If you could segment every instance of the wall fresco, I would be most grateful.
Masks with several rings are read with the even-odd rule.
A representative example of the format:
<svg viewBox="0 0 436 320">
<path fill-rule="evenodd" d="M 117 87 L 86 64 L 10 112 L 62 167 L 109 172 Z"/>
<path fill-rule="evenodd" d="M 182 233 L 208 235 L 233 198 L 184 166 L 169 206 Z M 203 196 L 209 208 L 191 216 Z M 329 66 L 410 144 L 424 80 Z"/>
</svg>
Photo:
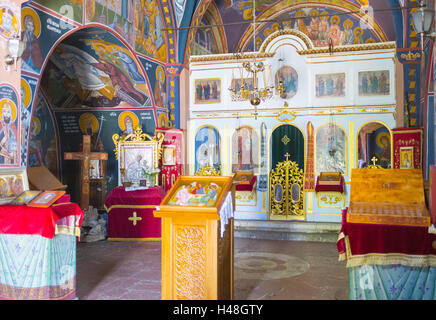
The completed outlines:
<svg viewBox="0 0 436 320">
<path fill-rule="evenodd" d="M 108 35 L 104 29 L 91 28 L 79 31 L 56 47 L 51 56 L 42 80 L 42 87 L 52 102 L 53 108 L 82 108 L 83 106 L 91 108 L 136 107 L 151 106 L 150 93 L 146 77 L 131 51 L 124 47 L 114 36 Z"/>
</svg>

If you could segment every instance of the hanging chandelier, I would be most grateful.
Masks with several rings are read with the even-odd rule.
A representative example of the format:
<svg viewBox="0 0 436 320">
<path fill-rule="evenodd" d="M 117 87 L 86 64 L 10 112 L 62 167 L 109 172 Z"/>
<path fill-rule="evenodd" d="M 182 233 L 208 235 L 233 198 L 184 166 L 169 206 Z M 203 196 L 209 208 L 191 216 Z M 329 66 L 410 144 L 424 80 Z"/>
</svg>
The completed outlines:
<svg viewBox="0 0 436 320">
<path fill-rule="evenodd" d="M 252 21 L 253 29 L 253 62 L 242 62 L 241 79 L 240 87 L 231 86 L 229 89 L 235 101 L 236 100 L 249 100 L 253 106 L 258 106 L 260 102 L 272 98 L 274 94 L 274 88 L 271 67 L 269 65 L 269 79 L 266 79 L 265 68 L 266 70 L 265 63 L 256 61 L 256 41 L 256 11 L 255 0 L 253 0 L 253 23 Z M 282 81 L 278 81 L 276 93 L 280 96 L 284 93 L 285 90 Z M 264 85 L 263 88 L 259 88 L 259 81 L 258 76 L 259 72 L 263 74 Z M 243 77 L 244 69 L 250 75 L 246 78 Z M 240 54 L 237 54 L 237 58 L 239 58 Z"/>
</svg>

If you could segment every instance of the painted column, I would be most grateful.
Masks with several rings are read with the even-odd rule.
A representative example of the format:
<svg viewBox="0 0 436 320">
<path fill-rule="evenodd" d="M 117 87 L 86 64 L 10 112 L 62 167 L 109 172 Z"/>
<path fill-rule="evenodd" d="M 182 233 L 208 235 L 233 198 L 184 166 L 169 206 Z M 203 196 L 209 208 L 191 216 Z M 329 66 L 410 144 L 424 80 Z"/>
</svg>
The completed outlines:
<svg viewBox="0 0 436 320">
<path fill-rule="evenodd" d="M 16 136 L 15 156 L 13 161 L 5 161 L 0 164 L 0 166 L 8 167 L 12 166 L 16 167 L 20 166 L 20 135 L 21 129 L 20 125 L 21 105 L 21 59 L 18 59 L 17 64 L 7 65 L 4 58 L 9 54 L 8 44 L 8 40 L 21 35 L 21 5 L 27 1 L 19 0 L 10 1 L 8 0 L 0 0 L 0 7 L 5 8 L 0 31 L 0 56 L 3 58 L 0 62 L 0 89 L 2 104 L 7 101 L 11 106 L 13 119 L 12 120 L 11 126 L 16 126 L 15 130 Z M 5 20 L 6 13 L 10 19 Z"/>
</svg>

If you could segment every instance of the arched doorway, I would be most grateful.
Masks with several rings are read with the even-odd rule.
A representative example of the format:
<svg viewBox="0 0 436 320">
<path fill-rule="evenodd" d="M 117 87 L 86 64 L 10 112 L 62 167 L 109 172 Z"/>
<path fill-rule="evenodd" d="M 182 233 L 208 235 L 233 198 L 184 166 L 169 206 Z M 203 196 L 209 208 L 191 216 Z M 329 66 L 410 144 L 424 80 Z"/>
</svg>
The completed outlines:
<svg viewBox="0 0 436 320">
<path fill-rule="evenodd" d="M 273 220 L 305 220 L 303 183 L 304 173 L 304 161 L 305 155 L 304 142 L 304 136 L 300 129 L 293 125 L 285 124 L 274 129 L 271 136 L 271 164 L 269 190 L 270 194 L 269 199 L 269 217 Z"/>
<path fill-rule="evenodd" d="M 37 94 L 53 115 L 53 125 L 58 144 L 57 154 L 62 183 L 68 185 L 67 192 L 71 195 L 72 201 L 77 202 L 80 197 L 80 181 L 78 174 L 81 165 L 81 161 L 68 161 L 63 159 L 64 152 L 80 152 L 83 134 L 91 134 L 91 151 L 104 152 L 108 153 L 108 162 L 91 163 L 90 205 L 102 210 L 107 193 L 118 185 L 117 166 L 112 138 L 113 134 L 133 132 L 133 127 L 140 126 L 148 135 L 154 135 L 157 118 L 152 96 L 159 97 L 158 86 L 152 91 L 143 63 L 147 63 L 138 57 L 128 44 L 109 29 L 102 26 L 90 26 L 73 32 L 54 46 L 41 74 Z M 161 65 L 148 63 L 148 67 L 154 81 L 154 74 L 165 76 Z M 30 146 L 35 138 L 31 137 Z M 159 77 L 159 81 L 166 80 Z"/>
</svg>

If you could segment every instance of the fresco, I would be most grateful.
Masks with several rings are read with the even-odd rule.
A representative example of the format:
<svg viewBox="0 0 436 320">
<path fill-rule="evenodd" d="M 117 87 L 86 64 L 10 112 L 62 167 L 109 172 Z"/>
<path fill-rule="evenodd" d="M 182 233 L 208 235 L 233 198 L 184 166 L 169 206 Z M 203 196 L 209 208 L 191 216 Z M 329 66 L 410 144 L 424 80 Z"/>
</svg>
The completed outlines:
<svg viewBox="0 0 436 320">
<path fill-rule="evenodd" d="M 276 20 L 269 22 L 265 22 L 257 29 L 256 42 L 257 49 L 267 36 L 278 30 L 286 27 L 300 31 L 310 38 L 316 48 L 328 46 L 331 37 L 333 46 L 365 43 L 379 41 L 379 37 L 374 32 L 373 28 L 368 28 L 357 18 L 351 15 L 344 15 L 342 11 L 331 8 L 338 5 L 338 1 L 323 0 L 318 2 L 318 7 L 303 6 L 304 1 L 295 0 L 291 1 L 263 0 L 256 0 L 256 17 L 260 20 Z M 233 0 L 231 1 L 224 1 L 218 4 L 223 24 L 230 23 L 240 20 L 247 22 L 253 19 L 252 0 Z M 230 52 L 253 50 L 252 32 L 249 24 L 242 23 L 238 26 L 234 25 L 224 28 L 228 42 L 228 47 Z M 362 4 L 355 1 L 359 8 Z M 344 11 L 353 11 L 348 8 Z M 325 3 L 326 7 L 321 6 Z"/>
<path fill-rule="evenodd" d="M 382 126 L 376 130 L 368 135 L 367 142 L 369 158 L 370 159 L 375 156 L 378 160 L 377 164 L 381 165 L 384 168 L 391 168 L 391 136 L 389 130 L 384 126 Z M 409 160 L 413 160 L 410 157 Z"/>
<path fill-rule="evenodd" d="M 3 84 L 0 88 L 0 120 L 1 118 L 0 126 L 0 165 L 5 166 L 19 166 L 19 138 L 20 138 L 18 130 L 19 126 L 19 106 L 17 94 L 14 88 L 8 85 Z"/>
<path fill-rule="evenodd" d="M 315 77 L 315 90 L 317 98 L 332 97 L 345 97 L 345 73 L 333 73 L 331 74 L 317 74 Z"/>
<path fill-rule="evenodd" d="M 110 0 L 86 0 L 85 11 L 86 22 L 97 22 L 107 26 L 120 35 L 133 47 L 135 42 L 135 26 L 134 21 L 135 17 L 134 8 L 134 0 L 124 0 L 120 1 Z"/>
<path fill-rule="evenodd" d="M 149 82 L 151 86 L 150 91 L 152 90 L 152 94 L 154 102 L 155 107 L 159 109 L 163 109 L 167 110 L 169 106 L 169 100 L 170 98 L 168 92 L 168 78 L 165 69 L 164 65 L 158 63 L 153 61 L 148 60 L 140 56 L 138 56 L 139 63 L 142 67 Z"/>
<path fill-rule="evenodd" d="M 221 102 L 221 79 L 195 79 L 195 97 L 194 102 L 195 104 L 210 103 L 217 103 Z"/>
<path fill-rule="evenodd" d="M 224 30 L 224 26 L 222 26 L 222 19 L 216 3 L 212 0 L 207 8 L 207 10 L 202 17 L 202 19 L 199 23 L 199 28 L 194 29 L 195 33 L 193 37 L 194 41 L 190 43 L 191 47 L 190 48 L 191 54 L 197 55 L 226 53 L 228 52 L 226 36 Z M 212 25 L 215 27 L 206 27 Z"/>
<path fill-rule="evenodd" d="M 177 21 L 177 25 L 180 26 L 184 13 L 186 5 L 187 0 L 174 0 L 173 3 L 174 3 L 176 19 Z"/>
<path fill-rule="evenodd" d="M 331 39 L 331 44 L 334 46 L 358 44 L 371 42 L 375 42 L 376 38 L 370 29 L 363 29 L 360 25 L 360 21 L 349 15 L 344 15 L 335 10 L 321 8 L 300 10 L 286 14 L 281 18 L 287 20 L 283 24 L 301 32 L 310 38 L 315 47 L 324 47 L 329 45 L 329 39 Z M 262 39 L 266 38 L 267 30 L 272 30 L 278 27 L 271 23 L 258 34 Z"/>
<path fill-rule="evenodd" d="M 24 8 L 22 11 L 22 24 L 23 28 L 21 36 L 23 40 L 24 44 L 24 49 L 23 53 L 21 57 L 22 63 L 22 69 L 33 72 L 38 73 L 42 67 L 43 59 L 43 55 L 40 46 L 39 38 L 41 30 L 41 22 L 39 17 L 33 9 L 29 8 Z"/>
<path fill-rule="evenodd" d="M 278 87 L 279 83 L 282 83 L 283 87 L 285 91 L 283 96 L 282 97 L 292 98 L 297 93 L 298 87 L 298 75 L 296 71 L 293 67 L 285 65 L 281 67 L 280 67 L 275 76 L 275 86 Z"/>
<path fill-rule="evenodd" d="M 57 46 L 50 57 L 47 67 L 42 79 L 42 88 L 49 98 L 54 108 L 80 108 L 84 107 L 94 108 L 135 107 L 152 106 L 148 84 L 145 75 L 132 53 L 113 36 L 109 35 L 102 29 L 91 28 L 90 30 L 77 32 L 71 37 Z"/>
<path fill-rule="evenodd" d="M 165 35 L 162 29 L 165 28 L 162 17 L 160 13 L 158 2 L 157 0 L 135 0 L 135 50 L 148 56 L 163 62 L 167 60 L 166 44 Z"/>
<path fill-rule="evenodd" d="M 230 89 L 229 87 L 230 92 L 230 96 L 232 101 L 240 101 L 247 100 L 250 98 L 251 94 L 250 90 L 253 90 L 253 79 L 251 78 L 234 78 L 234 75 L 232 78 Z"/>
<path fill-rule="evenodd" d="M 61 35 L 75 28 L 75 26 L 37 9 L 30 7 L 23 7 L 21 15 L 22 31 L 21 36 L 24 43 L 24 50 L 21 57 L 22 63 L 22 70 L 33 73 L 38 74 L 41 72 L 41 68 L 53 45 Z M 47 26 L 43 28 L 40 26 Z"/>
<path fill-rule="evenodd" d="M 83 3 L 87 0 L 35 0 L 31 2 L 37 3 L 42 6 L 57 13 L 66 17 L 69 19 L 73 20 L 78 23 L 82 23 L 83 17 Z"/>
<path fill-rule="evenodd" d="M 29 133 L 30 125 L 31 121 L 32 109 L 35 93 L 37 83 L 37 79 L 35 78 L 24 75 L 22 75 L 20 88 L 21 96 L 21 135 L 21 166 L 26 168 L 27 164 L 27 158 Z"/>
<path fill-rule="evenodd" d="M 40 92 L 37 96 L 34 107 L 33 115 L 31 120 L 30 129 L 28 163 L 28 167 L 40 166 L 42 165 L 48 168 L 54 175 L 59 177 L 58 153 L 57 146 L 57 138 L 56 131 L 52 116 L 49 110 L 48 102 Z"/>
<path fill-rule="evenodd" d="M 389 80 L 390 82 L 389 70 L 382 70 L 380 71 L 367 71 L 358 73 L 359 91 L 359 96 L 370 96 L 385 95 L 389 95 L 390 91 L 390 85 Z"/>
<path fill-rule="evenodd" d="M 83 134 L 87 133 L 91 135 L 91 151 L 108 152 L 108 161 L 106 161 L 106 173 L 107 193 L 118 185 L 118 163 L 115 158 L 114 147 L 112 137 L 114 133 L 121 134 L 124 132 L 133 132 L 134 126 L 141 126 L 144 132 L 152 136 L 154 135 L 155 125 L 154 113 L 153 110 L 91 110 L 85 111 L 74 109 L 69 111 L 63 110 L 56 110 L 55 114 L 59 129 L 60 143 L 60 154 L 67 152 L 76 152 L 80 150 Z M 62 167 L 63 183 L 71 186 L 70 192 L 73 199 L 80 199 L 79 185 L 77 183 L 77 172 L 80 168 L 80 161 L 68 161 L 62 160 Z"/>
<path fill-rule="evenodd" d="M 14 35 L 18 35 L 20 24 L 19 26 L 19 22 L 17 18 L 11 9 L 6 7 L 1 7 L 0 10 L 0 35 L 8 39 L 14 37 Z"/>
<path fill-rule="evenodd" d="M 168 102 L 167 98 L 166 81 L 166 77 L 164 69 L 162 66 L 157 66 L 155 73 L 156 78 L 155 81 L 155 87 L 153 92 L 155 105 L 158 108 L 167 108 Z"/>
</svg>

